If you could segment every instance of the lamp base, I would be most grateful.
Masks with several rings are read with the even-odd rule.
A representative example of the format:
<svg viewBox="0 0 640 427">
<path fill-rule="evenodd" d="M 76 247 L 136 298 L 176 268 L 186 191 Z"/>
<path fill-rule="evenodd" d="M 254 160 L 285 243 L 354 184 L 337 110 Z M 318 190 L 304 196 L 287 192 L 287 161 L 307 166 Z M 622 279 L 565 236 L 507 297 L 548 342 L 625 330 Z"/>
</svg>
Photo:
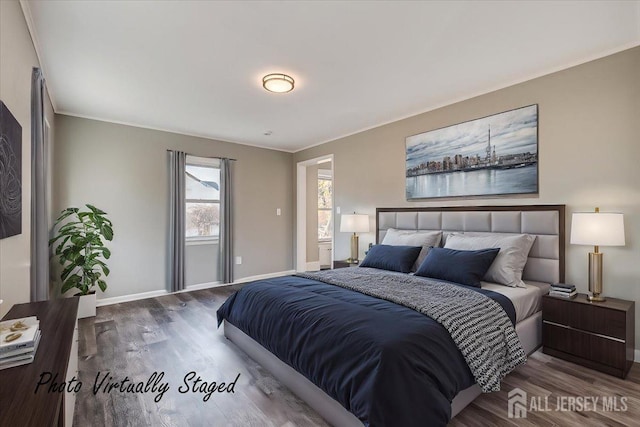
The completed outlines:
<svg viewBox="0 0 640 427">
<path fill-rule="evenodd" d="M 597 252 L 597 248 L 595 252 L 589 253 L 589 291 L 593 294 L 587 297 L 590 302 L 601 302 L 606 300 L 601 294 L 603 290 L 603 253 Z"/>
<path fill-rule="evenodd" d="M 360 261 L 358 261 L 359 239 L 355 232 L 351 237 L 351 256 L 348 261 L 351 263 L 356 264 Z"/>
</svg>

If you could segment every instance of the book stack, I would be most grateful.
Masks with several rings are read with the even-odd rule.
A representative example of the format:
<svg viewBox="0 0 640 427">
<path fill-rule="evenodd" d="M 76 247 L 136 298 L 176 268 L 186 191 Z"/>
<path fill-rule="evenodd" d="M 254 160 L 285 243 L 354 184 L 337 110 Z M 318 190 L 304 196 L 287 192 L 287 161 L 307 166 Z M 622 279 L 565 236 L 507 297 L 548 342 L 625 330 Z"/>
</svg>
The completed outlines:
<svg viewBox="0 0 640 427">
<path fill-rule="evenodd" d="M 39 320 L 34 316 L 25 318 L 8 320 L 0 323 L 0 370 L 31 363 L 34 359 L 40 339 L 41 333 L 39 327 Z"/>
<path fill-rule="evenodd" d="M 576 298 L 574 297 L 578 294 L 574 285 L 565 284 L 561 283 L 557 283 L 552 285 L 549 294 L 550 296 L 559 297 L 569 299 Z"/>
</svg>

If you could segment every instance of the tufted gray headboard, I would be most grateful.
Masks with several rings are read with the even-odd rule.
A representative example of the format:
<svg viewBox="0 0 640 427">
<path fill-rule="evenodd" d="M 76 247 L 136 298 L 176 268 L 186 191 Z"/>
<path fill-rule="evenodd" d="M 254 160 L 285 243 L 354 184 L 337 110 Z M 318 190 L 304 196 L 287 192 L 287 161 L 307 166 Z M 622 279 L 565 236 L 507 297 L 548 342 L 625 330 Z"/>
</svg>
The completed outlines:
<svg viewBox="0 0 640 427">
<path fill-rule="evenodd" d="M 523 273 L 523 279 L 549 283 L 563 282 L 565 265 L 565 205 L 524 205 L 520 206 L 446 207 L 386 208 L 376 208 L 377 226 L 376 242 L 381 242 L 389 228 L 409 230 L 442 230 L 444 239 L 450 232 L 478 232 L 530 234 L 537 236 L 529 254 L 528 260 Z"/>
</svg>

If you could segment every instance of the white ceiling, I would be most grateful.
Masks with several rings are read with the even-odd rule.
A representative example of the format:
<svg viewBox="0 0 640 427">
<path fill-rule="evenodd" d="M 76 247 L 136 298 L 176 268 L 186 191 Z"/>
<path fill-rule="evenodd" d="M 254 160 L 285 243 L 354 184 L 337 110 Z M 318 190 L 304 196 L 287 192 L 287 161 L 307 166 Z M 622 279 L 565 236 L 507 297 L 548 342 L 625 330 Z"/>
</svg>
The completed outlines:
<svg viewBox="0 0 640 427">
<path fill-rule="evenodd" d="M 295 151 L 487 92 L 640 44 L 640 1 L 544 2 L 501 1 L 425 2 L 237 2 L 173 1 L 22 1 L 57 112 L 283 150 Z M 270 94 L 261 87 L 261 76 L 273 72 L 284 72 L 296 78 L 296 90 L 287 94 Z"/>
</svg>

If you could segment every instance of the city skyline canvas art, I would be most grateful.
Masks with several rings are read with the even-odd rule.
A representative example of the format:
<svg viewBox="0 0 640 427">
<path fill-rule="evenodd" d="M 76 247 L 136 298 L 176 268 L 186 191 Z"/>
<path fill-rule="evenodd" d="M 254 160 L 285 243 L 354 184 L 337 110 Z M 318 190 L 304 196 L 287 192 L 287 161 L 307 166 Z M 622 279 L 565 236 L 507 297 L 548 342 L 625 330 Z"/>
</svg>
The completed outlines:
<svg viewBox="0 0 640 427">
<path fill-rule="evenodd" d="M 407 137 L 406 142 L 406 200 L 414 200 L 430 198 L 492 196 L 515 194 L 538 194 L 538 108 L 536 104 Z"/>
<path fill-rule="evenodd" d="M 0 239 L 21 234 L 22 198 L 21 186 L 22 170 L 21 166 L 22 130 L 20 125 L 4 103 L 0 100 Z"/>
</svg>

